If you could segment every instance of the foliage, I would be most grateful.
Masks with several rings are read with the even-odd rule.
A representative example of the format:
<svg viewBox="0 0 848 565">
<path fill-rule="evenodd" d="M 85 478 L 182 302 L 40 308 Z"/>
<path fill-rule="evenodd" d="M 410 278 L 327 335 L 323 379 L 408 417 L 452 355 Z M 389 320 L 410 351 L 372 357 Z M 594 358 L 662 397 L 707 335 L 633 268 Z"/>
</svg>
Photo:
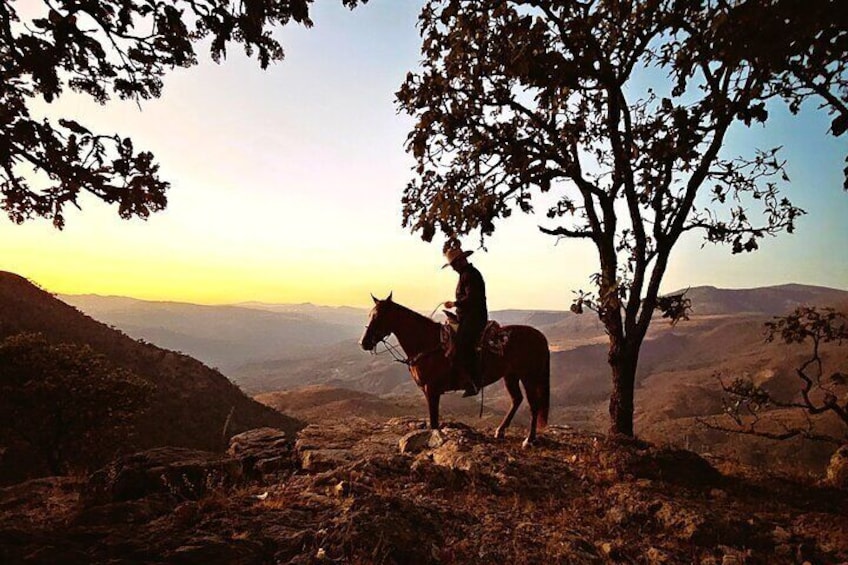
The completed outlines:
<svg viewBox="0 0 848 565">
<path fill-rule="evenodd" d="M 848 338 L 848 316 L 831 308 L 820 308 L 803 306 L 797 308 L 793 313 L 766 323 L 766 339 L 770 342 L 778 339 L 786 344 L 810 344 L 809 355 L 802 365 L 796 369 L 796 374 L 801 381 L 800 398 L 786 401 L 777 398 L 764 387 L 756 384 L 746 378 L 736 378 L 729 384 L 722 383 L 722 388 L 727 395 L 724 400 L 725 414 L 734 422 L 730 425 L 714 420 L 701 422 L 708 428 L 753 435 L 779 440 L 797 437 L 840 444 L 848 442 L 848 374 L 838 371 L 825 375 L 821 350 L 824 344 L 842 345 Z M 834 437 L 817 430 L 814 422 L 808 417 L 826 413 L 834 414 L 843 425 L 843 437 Z M 768 409 L 781 408 L 799 409 L 807 415 L 804 425 L 788 425 L 767 417 Z M 769 431 L 776 423 L 783 429 L 779 432 Z"/>
<path fill-rule="evenodd" d="M 773 77 L 765 94 L 783 99 L 793 114 L 797 114 L 805 100 L 816 99 L 832 118 L 830 132 L 834 136 L 842 136 L 848 128 L 848 76 L 845 72 L 847 62 L 845 54 L 848 50 L 848 17 L 837 2 L 830 0 L 750 0 L 735 3 L 716 19 L 713 28 L 715 42 L 721 59 L 746 60 L 762 73 Z M 848 168 L 846 168 L 844 189 L 848 190 Z"/>
<path fill-rule="evenodd" d="M 150 384 L 124 369 L 111 366 L 102 355 L 96 354 L 90 347 L 67 344 L 52 345 L 41 334 L 19 334 L 0 341 L 0 422 L 4 429 L 11 430 L 37 451 L 54 474 L 100 462 L 104 456 L 111 456 L 125 443 L 134 420 L 147 406 L 153 390 Z"/>
<path fill-rule="evenodd" d="M 88 192 L 108 203 L 117 203 L 121 218 L 144 217 L 165 207 L 168 182 L 161 178 L 152 152 L 136 150 L 130 138 L 96 133 L 72 119 L 53 121 L 33 117 L 32 106 L 38 97 L 50 104 L 68 88 L 105 104 L 114 94 L 122 99 L 145 100 L 158 97 L 162 91 L 164 74 L 176 67 L 188 67 L 197 63 L 196 44 L 208 42 L 212 58 L 219 63 L 232 43 L 242 44 L 247 55 L 257 58 L 262 68 L 284 57 L 283 48 L 272 35 L 273 28 L 293 21 L 307 27 L 312 25 L 309 15 L 311 0 L 249 0 L 234 2 L 219 0 L 177 0 L 169 3 L 152 0 L 62 0 L 56 3 L 43 0 L 43 16 L 26 23 L 21 20 L 13 2 L 0 2 L 0 188 L 2 207 L 12 221 L 20 223 L 34 216 L 49 218 L 58 229 L 64 226 L 63 208 L 68 204 L 76 205 L 80 193 Z M 343 4 L 351 8 L 368 0 L 342 0 Z"/>
<path fill-rule="evenodd" d="M 403 223 L 429 241 L 440 231 L 451 238 L 478 231 L 482 241 L 495 230 L 495 223 L 518 210 L 531 214 L 541 198 L 554 225 L 539 229 L 557 238 L 587 239 L 597 247 L 600 269 L 593 279 L 596 293 L 579 293 L 575 310 L 590 302 L 609 332 L 614 391 L 611 406 L 614 431 L 632 435 L 632 390 L 639 350 L 655 308 L 674 321 L 686 313 L 682 300 L 658 301 L 658 292 L 672 248 L 686 231 L 701 231 L 708 242 L 730 244 L 733 253 L 756 251 L 762 238 L 783 231 L 792 232 L 802 211 L 779 194 L 780 183 L 789 181 L 777 148 L 757 150 L 751 155 L 725 157 L 722 149 L 731 126 L 767 122 L 766 102 L 783 97 L 794 111 L 810 96 L 821 96 L 841 117 L 848 99 L 844 52 L 847 33 L 839 18 L 803 18 L 804 27 L 780 36 L 787 17 L 809 9 L 817 13 L 836 8 L 836 2 L 752 2 L 679 2 L 674 0 L 557 2 L 545 0 L 429 0 L 419 18 L 424 58 L 421 71 L 409 74 L 397 95 L 400 107 L 417 119 L 406 146 L 416 160 L 416 178 L 407 186 L 403 199 Z M 748 25 L 753 15 L 769 34 L 751 34 Z M 763 220 L 758 224 L 748 209 L 755 203 L 762 208 Z M 831 133 L 842 134 L 841 122 L 835 121 Z M 804 78 L 794 74 L 806 64 Z M 786 45 L 773 46 L 775 35 Z"/>
</svg>

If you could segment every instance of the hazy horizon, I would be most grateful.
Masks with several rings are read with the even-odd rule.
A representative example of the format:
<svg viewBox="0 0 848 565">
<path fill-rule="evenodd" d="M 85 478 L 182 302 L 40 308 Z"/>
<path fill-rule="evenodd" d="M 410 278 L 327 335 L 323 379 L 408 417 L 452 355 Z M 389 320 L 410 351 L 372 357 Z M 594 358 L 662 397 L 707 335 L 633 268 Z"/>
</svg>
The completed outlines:
<svg viewBox="0 0 848 565">
<path fill-rule="evenodd" d="M 293 302 L 271 302 L 256 300 L 245 300 L 237 302 L 197 302 L 169 299 L 152 300 L 133 296 L 113 294 L 102 294 L 86 292 L 80 293 L 69 293 L 53 292 L 48 288 L 44 289 L 58 296 L 77 297 L 93 297 L 103 299 L 127 299 L 136 301 L 169 304 L 180 304 L 206 306 L 222 306 L 241 307 L 251 304 L 259 304 L 267 306 L 284 306 L 288 307 L 305 306 L 339 309 L 349 308 L 354 309 L 368 309 L 373 305 L 370 299 L 359 304 L 326 304 L 313 301 Z M 831 290 L 848 292 L 848 285 L 841 287 L 800 283 L 790 282 L 759 286 L 733 287 L 728 287 L 706 284 L 689 287 L 689 289 L 707 288 L 722 291 L 746 291 L 795 286 L 811 287 Z M 489 310 L 525 310 L 565 312 L 569 311 L 568 305 L 563 308 L 533 308 L 518 306 L 501 307 L 496 304 L 489 304 Z M 682 290 L 682 288 L 663 291 L 667 294 Z M 402 304 L 403 302 L 399 296 L 393 298 Z M 377 298 L 385 298 L 385 296 L 377 296 Z"/>
</svg>

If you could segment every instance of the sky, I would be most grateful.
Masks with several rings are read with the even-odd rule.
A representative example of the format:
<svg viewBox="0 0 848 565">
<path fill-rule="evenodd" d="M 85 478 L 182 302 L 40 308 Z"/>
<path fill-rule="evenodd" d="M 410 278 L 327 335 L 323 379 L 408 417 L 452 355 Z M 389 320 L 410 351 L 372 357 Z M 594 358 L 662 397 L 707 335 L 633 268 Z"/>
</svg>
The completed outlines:
<svg viewBox="0 0 848 565">
<path fill-rule="evenodd" d="M 113 100 L 103 106 L 71 93 L 52 105 L 38 104 L 36 110 L 51 118 L 72 117 L 94 130 L 132 137 L 137 148 L 153 151 L 170 186 L 168 208 L 146 220 L 119 220 L 116 209 L 91 198 L 81 200 L 82 211 L 69 211 L 62 232 L 43 219 L 17 226 L 0 217 L 0 270 L 15 271 L 54 293 L 89 293 L 212 304 L 252 301 L 362 306 L 393 291 L 395 300 L 426 312 L 452 298 L 457 276 L 449 269 L 442 270 L 441 239 L 428 244 L 401 227 L 401 195 L 414 165 L 403 145 L 413 120 L 397 112 L 393 94 L 420 59 L 416 21 L 420 0 L 377 0 L 350 12 L 337 1 L 324 0 L 313 5 L 314 28 L 289 26 L 278 32 L 287 56 L 264 72 L 235 46 L 220 66 L 202 54 L 199 65 L 167 74 L 162 98 L 140 104 Z M 736 289 L 796 282 L 848 289 L 848 195 L 840 189 L 848 139 L 827 136 L 828 118 L 811 106 L 794 118 L 777 106 L 766 127 L 735 128 L 727 149 L 747 153 L 754 147 L 782 146 L 792 184 L 786 195 L 809 214 L 799 219 L 797 233 L 766 240 L 757 253 L 733 256 L 726 247 L 705 246 L 698 235 L 685 236 L 673 253 L 663 286 L 664 292 L 703 284 Z M 567 309 L 577 289 L 588 289 L 598 261 L 590 243 L 556 240 L 537 231 L 544 218 L 518 214 L 499 224 L 494 236 L 470 258 L 485 276 L 490 308 Z M 477 248 L 477 237 L 468 237 L 466 248 Z M 22 13 L 33 1 L 18 1 Z"/>
</svg>

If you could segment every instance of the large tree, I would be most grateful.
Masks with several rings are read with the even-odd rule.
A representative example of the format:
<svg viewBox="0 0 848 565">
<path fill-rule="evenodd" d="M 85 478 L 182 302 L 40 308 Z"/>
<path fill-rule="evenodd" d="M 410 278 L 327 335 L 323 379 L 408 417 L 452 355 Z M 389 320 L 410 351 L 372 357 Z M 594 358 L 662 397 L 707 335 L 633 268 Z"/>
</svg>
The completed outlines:
<svg viewBox="0 0 848 565">
<path fill-rule="evenodd" d="M 0 195 L 2 208 L 16 224 L 37 216 L 49 218 L 58 229 L 64 225 L 63 208 L 68 204 L 77 205 L 79 195 L 85 191 L 109 203 L 116 203 L 121 218 L 142 217 L 165 208 L 168 182 L 162 178 L 152 153 L 137 150 L 130 139 L 117 134 L 92 132 L 85 125 L 66 118 L 55 122 L 33 116 L 32 107 L 37 98 L 51 104 L 68 88 L 105 104 L 112 96 L 139 101 L 160 96 L 165 73 L 174 68 L 197 64 L 196 45 L 209 45 L 213 60 L 220 61 L 232 44 L 241 44 L 248 56 L 257 58 L 262 68 L 283 57 L 283 49 L 272 34 L 273 29 L 293 21 L 311 27 L 309 11 L 312 0 L 42 0 L 42 16 L 22 22 L 14 1 L 0 2 Z M 340 0 L 350 8 L 368 0 Z"/>
<path fill-rule="evenodd" d="M 655 0 L 640 1 L 429 0 L 421 12 L 422 69 L 408 75 L 397 96 L 402 109 L 418 118 L 407 144 L 417 162 L 416 175 L 403 194 L 404 224 L 430 241 L 439 230 L 451 238 L 479 231 L 481 239 L 493 232 L 496 220 L 508 217 L 514 209 L 533 213 L 534 197 L 549 192 L 547 235 L 592 241 L 600 263 L 593 294 L 579 294 L 575 310 L 587 305 L 596 310 L 608 333 L 613 390 L 610 402 L 611 432 L 632 435 L 635 377 L 641 344 L 657 307 L 674 319 L 685 314 L 686 299 L 658 297 L 672 249 L 684 233 L 701 229 L 709 242 L 730 244 L 734 253 L 756 250 L 761 237 L 792 229 L 801 210 L 779 195 L 779 184 L 788 180 L 776 148 L 767 148 L 737 157 L 722 151 L 732 125 L 767 121 L 769 100 L 785 100 L 794 112 L 807 97 L 819 97 L 835 115 L 831 133 L 842 134 L 848 90 L 846 71 L 846 26 L 835 1 L 787 2 L 760 0 L 747 2 Z M 754 203 L 764 211 L 763 217 L 749 211 Z"/>
</svg>

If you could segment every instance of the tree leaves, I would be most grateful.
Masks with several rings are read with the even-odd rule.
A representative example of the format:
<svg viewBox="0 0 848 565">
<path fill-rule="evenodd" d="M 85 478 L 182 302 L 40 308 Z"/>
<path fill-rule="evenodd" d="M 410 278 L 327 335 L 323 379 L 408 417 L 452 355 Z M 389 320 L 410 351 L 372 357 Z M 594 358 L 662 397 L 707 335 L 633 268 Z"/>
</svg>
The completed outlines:
<svg viewBox="0 0 848 565">
<path fill-rule="evenodd" d="M 75 133 L 83 135 L 90 135 L 91 133 L 88 129 L 84 127 L 77 122 L 73 120 L 63 119 L 59 119 L 59 124 L 64 127 L 69 129 Z"/>
<path fill-rule="evenodd" d="M 22 25 L 12 2 L 0 2 L 0 132 L 0 206 L 16 224 L 34 217 L 46 217 L 60 230 L 64 224 L 63 208 L 68 202 L 76 203 L 78 194 L 84 190 L 110 203 L 117 203 L 121 218 L 144 217 L 165 207 L 168 183 L 159 177 L 159 168 L 150 152 L 128 150 L 120 136 L 96 134 L 74 120 L 60 119 L 57 124 L 31 119 L 30 106 L 37 96 L 49 103 L 61 95 L 65 86 L 105 104 L 112 96 L 139 101 L 155 98 L 162 94 L 163 78 L 173 67 L 187 67 L 197 64 L 196 45 L 207 40 L 213 59 L 220 62 L 231 43 L 241 44 L 249 56 L 255 56 L 262 68 L 283 58 L 284 52 L 270 30 L 293 21 L 310 27 L 309 10 L 311 0 L 250 0 L 243 2 L 208 0 L 178 0 L 171 2 L 112 0 L 83 0 L 55 5 L 43 1 L 44 15 Z M 24 171 L 38 170 L 51 182 L 34 187 Z M 343 5 L 352 8 L 368 0 L 342 0 Z"/>
<path fill-rule="evenodd" d="M 424 59 L 421 72 L 409 73 L 397 93 L 398 106 L 418 119 L 406 146 L 415 159 L 418 178 L 407 186 L 403 201 L 404 224 L 431 241 L 437 228 L 449 237 L 477 231 L 485 238 L 511 210 L 533 211 L 532 199 L 540 192 L 554 192 L 562 204 L 546 207 L 548 218 L 575 217 L 576 225 L 563 227 L 562 234 L 593 234 L 601 255 L 610 248 L 620 250 L 637 284 L 646 278 L 645 267 L 670 248 L 684 230 L 703 229 L 709 241 L 730 243 L 734 252 L 756 250 L 760 237 L 794 229 L 794 220 L 804 212 L 778 196 L 777 179 L 788 182 L 783 163 L 761 154 L 733 159 L 720 158 L 724 135 L 733 121 L 750 124 L 769 120 L 765 104 L 785 78 L 787 63 L 776 65 L 780 55 L 760 49 L 753 58 L 733 42 L 756 42 L 730 19 L 729 15 L 782 17 L 786 14 L 753 0 L 743 13 L 729 6 L 674 2 L 592 2 L 557 5 L 546 2 L 472 2 L 468 0 L 431 0 L 425 5 L 419 21 Z M 743 205 L 731 209 L 730 219 L 719 218 L 719 211 L 693 209 L 695 197 L 703 184 L 714 187 L 716 203 L 757 201 L 764 206 L 766 223 L 757 226 Z M 658 98 L 650 87 L 640 97 L 636 69 L 662 68 L 670 78 L 664 96 Z M 609 218 L 601 210 L 614 201 L 628 202 L 628 213 Z M 599 257 L 609 265 L 610 284 L 618 278 L 616 257 Z M 624 233 L 614 229 L 615 219 L 640 227 Z M 620 238 L 627 232 L 634 244 L 605 242 Z M 810 42 L 813 35 L 792 36 Z M 544 229 L 560 238 L 557 228 Z"/>
</svg>

